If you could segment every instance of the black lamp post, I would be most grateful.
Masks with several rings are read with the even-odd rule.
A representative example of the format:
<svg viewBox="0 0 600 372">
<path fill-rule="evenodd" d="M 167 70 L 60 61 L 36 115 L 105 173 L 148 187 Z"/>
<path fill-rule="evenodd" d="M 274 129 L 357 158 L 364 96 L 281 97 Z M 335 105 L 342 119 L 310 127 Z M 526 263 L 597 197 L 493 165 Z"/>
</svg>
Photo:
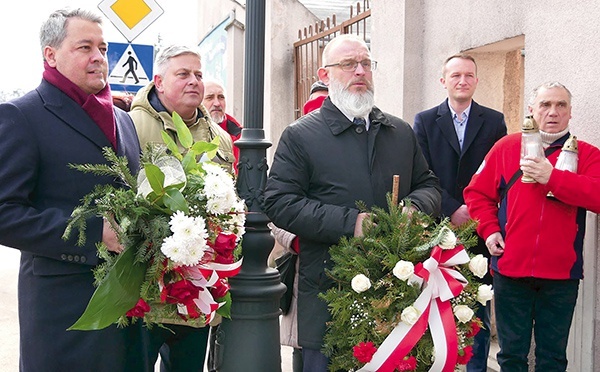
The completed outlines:
<svg viewBox="0 0 600 372">
<path fill-rule="evenodd" d="M 247 0 L 246 5 L 245 58 L 245 77 L 244 84 L 245 94 L 244 127 L 241 138 L 235 143 L 240 149 L 240 155 L 237 188 L 240 197 L 244 199 L 249 211 L 246 222 L 246 232 L 243 238 L 242 248 L 244 260 L 241 271 L 236 277 L 230 279 L 232 299 L 231 319 L 224 319 L 217 336 L 218 351 L 220 355 L 216 357 L 219 372 L 260 372 L 281 371 L 281 362 L 279 336 L 279 301 L 286 288 L 280 281 L 278 271 L 267 267 L 267 259 L 274 243 L 267 226 L 268 218 L 262 211 L 261 204 L 262 195 L 267 177 L 266 149 L 272 144 L 265 139 L 263 126 L 265 30 L 265 0 Z"/>
</svg>

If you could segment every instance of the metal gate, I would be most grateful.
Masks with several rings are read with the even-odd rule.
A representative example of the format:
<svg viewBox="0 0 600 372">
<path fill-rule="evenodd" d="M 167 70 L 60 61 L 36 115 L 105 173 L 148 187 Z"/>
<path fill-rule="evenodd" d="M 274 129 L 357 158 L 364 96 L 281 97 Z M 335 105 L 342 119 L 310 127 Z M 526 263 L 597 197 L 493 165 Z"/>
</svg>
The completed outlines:
<svg viewBox="0 0 600 372">
<path fill-rule="evenodd" d="M 336 24 L 336 18 L 335 14 L 331 17 L 299 30 L 298 35 L 299 41 L 294 43 L 295 83 L 295 118 L 302 116 L 302 108 L 309 96 L 310 88 L 312 84 L 318 80 L 317 69 L 322 66 L 322 55 L 323 49 L 331 39 L 340 34 L 355 34 L 363 37 L 368 44 L 370 44 L 370 22 L 371 10 L 369 4 L 369 0 L 362 0 L 362 8 L 360 2 L 350 8 L 350 18 L 339 25 Z"/>
</svg>

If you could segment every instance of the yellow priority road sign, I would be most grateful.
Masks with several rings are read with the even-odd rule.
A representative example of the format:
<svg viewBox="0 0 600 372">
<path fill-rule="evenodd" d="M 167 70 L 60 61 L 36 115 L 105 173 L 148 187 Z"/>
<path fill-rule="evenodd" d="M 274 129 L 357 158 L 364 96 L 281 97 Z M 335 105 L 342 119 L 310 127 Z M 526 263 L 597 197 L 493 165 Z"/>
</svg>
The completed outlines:
<svg viewBox="0 0 600 372">
<path fill-rule="evenodd" d="M 160 7 L 156 1 L 152 0 L 104 0 L 99 3 L 98 7 L 113 24 L 123 35 L 130 43 L 138 36 L 151 24 L 163 14 L 164 10 Z"/>
</svg>

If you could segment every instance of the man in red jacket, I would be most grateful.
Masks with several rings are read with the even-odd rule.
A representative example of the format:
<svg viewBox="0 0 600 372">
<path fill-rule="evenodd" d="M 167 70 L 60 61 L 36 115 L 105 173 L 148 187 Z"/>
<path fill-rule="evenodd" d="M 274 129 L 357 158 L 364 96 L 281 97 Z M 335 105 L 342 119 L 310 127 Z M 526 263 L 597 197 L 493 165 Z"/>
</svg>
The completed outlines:
<svg viewBox="0 0 600 372">
<path fill-rule="evenodd" d="M 492 258 L 492 266 L 496 321 L 500 348 L 497 358 L 502 370 L 516 372 L 529 370 L 527 357 L 533 328 L 535 339 L 536 371 L 563 371 L 567 369 L 566 347 L 578 292 L 579 280 L 583 278 L 583 242 L 586 210 L 600 213 L 600 149 L 578 140 L 578 165 L 576 173 L 555 168 L 561 148 L 570 135 L 569 121 L 571 117 L 571 94 L 565 86 L 557 82 L 548 82 L 533 90 L 528 109 L 539 126 L 543 144 L 547 155 L 539 158 L 528 156 L 520 159 L 521 133 L 511 134 L 498 141 L 490 151 L 464 193 L 469 214 L 480 222 L 476 232 L 485 239 Z M 518 170 L 534 179 L 536 183 L 522 183 L 520 177 L 508 189 L 509 181 Z M 551 191 L 555 198 L 546 197 Z"/>
<path fill-rule="evenodd" d="M 322 103 L 328 95 L 328 86 L 320 80 L 312 84 L 308 99 L 305 103 L 303 107 L 303 114 L 305 115 L 321 107 Z"/>
<path fill-rule="evenodd" d="M 223 129 L 229 133 L 233 142 L 237 141 L 241 137 L 242 125 L 233 117 L 227 114 L 226 113 L 226 99 L 224 87 L 219 82 L 212 80 L 208 80 L 204 82 L 204 98 L 202 103 L 210 114 L 214 122 L 220 125 Z M 237 175 L 237 164 L 239 160 L 239 148 L 234 145 L 233 147 L 233 151 L 235 158 L 234 169 Z"/>
</svg>

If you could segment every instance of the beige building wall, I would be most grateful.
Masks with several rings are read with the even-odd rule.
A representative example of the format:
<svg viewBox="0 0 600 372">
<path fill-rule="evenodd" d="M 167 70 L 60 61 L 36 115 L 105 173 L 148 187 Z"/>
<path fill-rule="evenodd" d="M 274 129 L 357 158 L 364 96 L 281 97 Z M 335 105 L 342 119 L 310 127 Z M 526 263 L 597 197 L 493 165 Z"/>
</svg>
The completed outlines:
<svg viewBox="0 0 600 372">
<path fill-rule="evenodd" d="M 285 127 L 294 121 L 294 72 L 293 43 L 298 40 L 298 30 L 316 22 L 315 16 L 296 0 L 273 0 L 266 2 L 265 49 L 265 70 L 264 91 L 265 99 L 263 127 L 265 131 L 265 138 L 273 143 L 272 147 L 268 149 L 268 158 L 271 159 L 278 139 Z M 227 86 L 228 102 L 228 111 L 244 124 L 243 100 L 244 96 L 244 51 L 245 7 L 240 5 L 239 1 L 229 0 L 207 2 L 199 0 L 199 26 L 198 41 L 202 38 L 228 17 L 236 20 L 228 29 L 228 44 L 227 48 L 228 68 L 228 82 Z"/>
<path fill-rule="evenodd" d="M 224 21 L 227 20 L 226 27 L 228 44 L 226 53 L 227 63 L 227 82 L 225 87 L 227 100 L 227 113 L 233 116 L 243 124 L 243 91 L 244 69 L 244 47 L 245 11 L 244 7 L 234 0 L 211 1 L 211 2 L 198 0 L 198 29 L 197 38 L 198 42 Z"/>
<path fill-rule="evenodd" d="M 265 116 L 264 125 L 266 138 L 274 144 L 268 151 L 268 159 L 271 160 L 279 138 L 284 129 L 295 120 L 294 110 L 295 88 L 294 52 L 293 43 L 298 41 L 298 30 L 302 29 L 308 25 L 314 24 L 317 19 L 301 4 L 295 0 L 272 0 L 267 2 L 267 8 L 266 17 L 267 21 L 266 34 L 267 41 L 266 45 L 265 72 Z"/>
</svg>

